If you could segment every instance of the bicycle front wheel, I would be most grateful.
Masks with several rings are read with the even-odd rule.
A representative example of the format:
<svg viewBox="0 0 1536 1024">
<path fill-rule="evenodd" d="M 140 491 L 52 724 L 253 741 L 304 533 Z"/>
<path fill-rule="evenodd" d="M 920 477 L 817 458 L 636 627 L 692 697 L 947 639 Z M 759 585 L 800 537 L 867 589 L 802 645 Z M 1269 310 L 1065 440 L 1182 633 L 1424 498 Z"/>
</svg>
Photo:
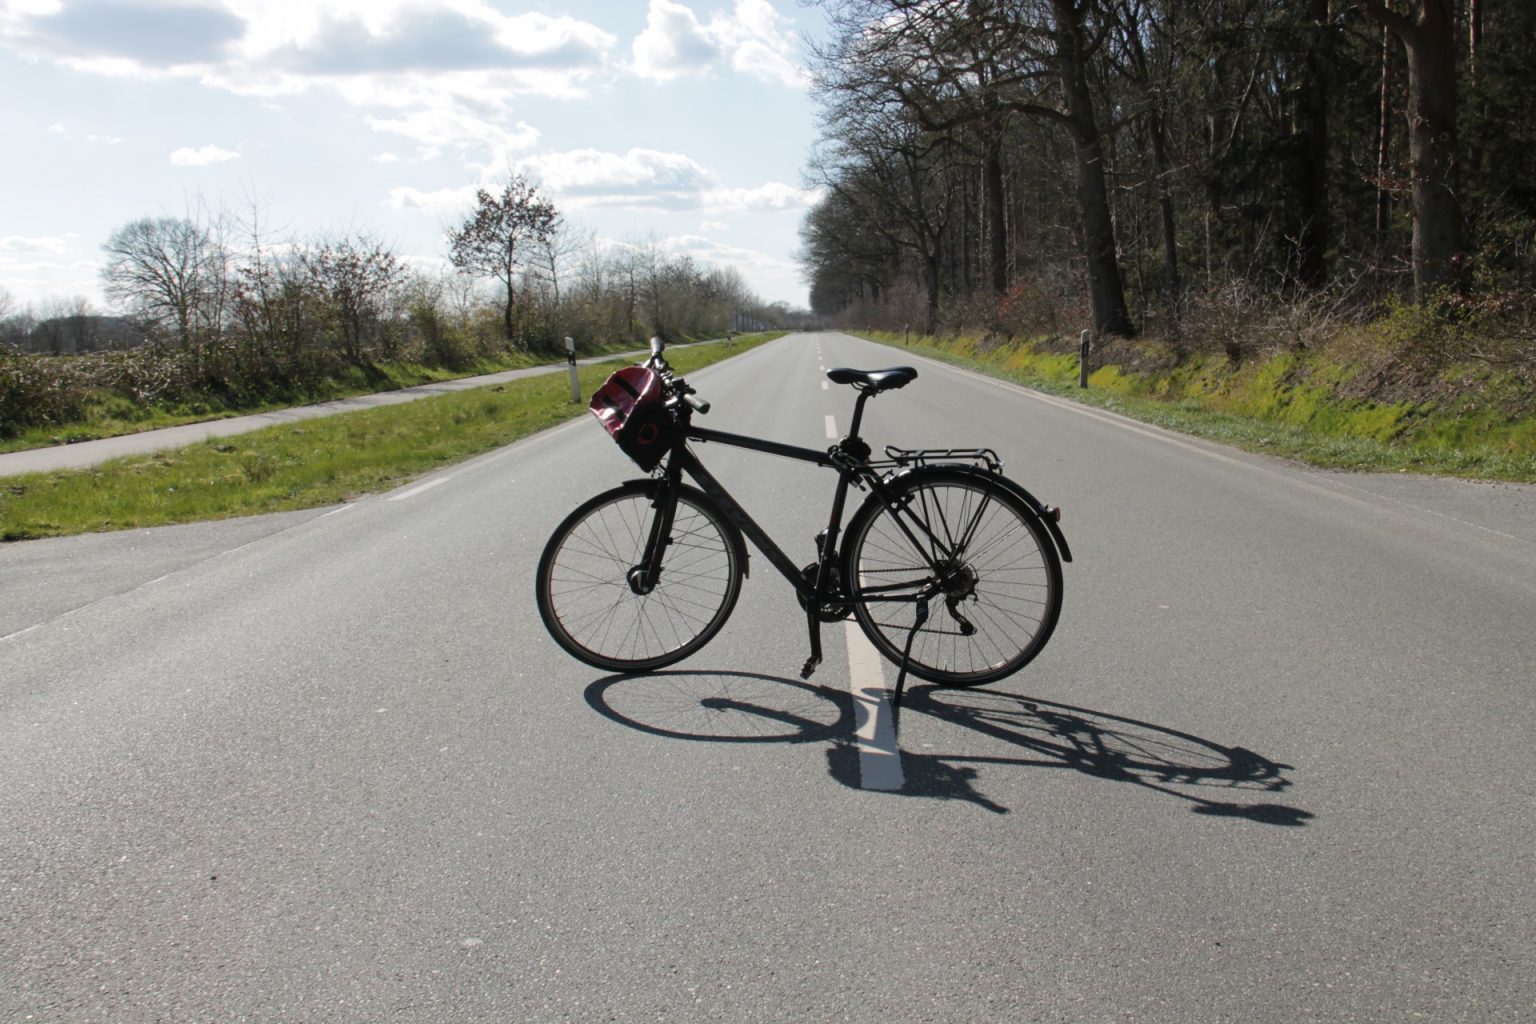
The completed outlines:
<svg viewBox="0 0 1536 1024">
<path fill-rule="evenodd" d="M 655 514 L 655 485 L 642 488 L 624 487 L 600 494 L 576 509 L 558 527 L 545 547 L 537 572 L 536 595 L 540 614 L 549 633 L 569 654 L 594 667 L 617 672 L 646 672 L 681 660 L 703 647 L 723 627 L 738 597 L 743 569 L 740 543 L 710 501 L 690 488 L 681 488 L 661 570 L 653 586 L 639 590 L 631 586 L 631 572 L 641 565 Z"/>
<path fill-rule="evenodd" d="M 932 467 L 891 482 L 891 503 L 873 494 L 850 523 L 845 544 L 848 585 L 857 622 L 883 656 L 899 664 L 910 641 L 909 671 L 922 679 L 948 686 L 970 686 L 998 680 L 1022 668 L 1041 651 L 1055 627 L 1062 601 L 1062 574 L 1059 556 L 1036 511 L 1010 489 L 986 473 Z M 927 621 L 917 625 L 919 598 L 927 602 Z"/>
</svg>

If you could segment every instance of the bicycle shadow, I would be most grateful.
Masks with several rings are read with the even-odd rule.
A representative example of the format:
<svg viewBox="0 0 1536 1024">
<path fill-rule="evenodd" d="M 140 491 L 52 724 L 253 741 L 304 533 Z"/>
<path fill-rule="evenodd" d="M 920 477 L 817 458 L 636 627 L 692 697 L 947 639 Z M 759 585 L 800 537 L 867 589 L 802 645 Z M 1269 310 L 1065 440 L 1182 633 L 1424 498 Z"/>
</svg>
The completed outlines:
<svg viewBox="0 0 1536 1024">
<path fill-rule="evenodd" d="M 722 743 L 790 743 L 835 742 L 852 732 L 853 705 L 850 693 L 816 685 L 797 679 L 757 673 L 689 670 L 615 675 L 594 680 L 584 691 L 585 701 L 599 714 L 630 729 L 675 739 Z"/>
<path fill-rule="evenodd" d="M 1112 714 L 988 689 L 954 689 L 919 684 L 906 690 L 901 711 L 907 729 L 918 714 L 1003 744 L 1006 752 L 988 755 L 925 753 L 897 749 L 902 771 L 902 786 L 885 791 L 912 797 L 966 801 L 998 815 L 1010 810 L 986 795 L 979 786 L 982 766 L 1065 769 L 1103 780 L 1132 785 L 1189 803 L 1194 813 L 1285 827 L 1305 827 L 1312 813 L 1280 803 L 1224 798 L 1218 794 L 1278 794 L 1292 787 L 1284 773 L 1294 768 L 1239 746 L 1228 746 L 1182 731 Z M 796 679 L 759 673 L 692 670 L 607 676 L 591 682 L 583 693 L 588 705 L 605 718 L 631 729 L 667 738 L 712 743 L 826 743 L 829 775 L 843 785 L 863 790 L 852 694 Z"/>
<path fill-rule="evenodd" d="M 1000 742 L 1020 752 L 1016 755 L 927 754 L 901 750 L 904 795 L 968 801 L 999 815 L 1009 810 L 983 794 L 977 785 L 981 774 L 974 765 L 1066 769 L 1103 780 L 1129 784 L 1189 803 L 1194 813 L 1286 827 L 1304 827 L 1314 816 L 1308 811 L 1275 802 L 1223 799 L 1211 791 L 1257 795 L 1282 793 L 1293 784 L 1283 773 L 1295 769 L 1240 746 L 1228 746 L 1186 732 L 1117 715 L 994 690 L 942 688 L 925 684 L 906 691 L 900 715 L 923 715 Z M 829 772 L 844 785 L 859 786 L 857 750 L 846 741 L 828 752 Z"/>
</svg>

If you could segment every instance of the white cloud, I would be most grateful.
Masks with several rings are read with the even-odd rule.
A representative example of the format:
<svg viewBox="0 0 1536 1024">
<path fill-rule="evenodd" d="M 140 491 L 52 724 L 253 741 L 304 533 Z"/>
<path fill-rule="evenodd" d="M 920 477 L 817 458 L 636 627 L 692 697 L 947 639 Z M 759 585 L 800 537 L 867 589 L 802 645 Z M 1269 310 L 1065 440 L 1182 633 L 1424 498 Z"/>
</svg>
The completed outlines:
<svg viewBox="0 0 1536 1024">
<path fill-rule="evenodd" d="M 731 13 L 717 13 L 704 25 L 690 8 L 671 0 L 650 0 L 646 29 L 634 40 L 632 71 L 640 77 L 665 81 L 708 71 L 723 60 L 737 72 L 794 87 L 804 86 L 805 75 L 796 62 L 797 37 L 767 0 L 737 0 Z"/>
<path fill-rule="evenodd" d="M 206 145 L 196 149 L 188 147 L 179 148 L 170 154 L 169 160 L 172 165 L 193 167 L 204 166 L 227 162 L 238 158 L 239 154 L 213 145 Z"/>
<path fill-rule="evenodd" d="M 756 210 L 784 210 L 811 207 L 817 200 L 820 194 L 815 190 L 803 189 L 777 182 L 770 182 L 755 188 L 725 188 L 708 190 L 702 197 L 704 206 L 713 212 Z"/>
<path fill-rule="evenodd" d="M 424 191 L 408 186 L 402 186 L 390 190 L 386 205 L 396 209 L 420 211 L 434 213 L 457 213 L 473 206 L 476 194 L 476 185 L 430 191 Z"/>
<path fill-rule="evenodd" d="M 58 236 L 13 236 L 0 237 L 0 254 L 31 254 L 64 255 L 76 250 L 77 236 L 72 235 Z"/>
<path fill-rule="evenodd" d="M 503 103 L 513 95 L 532 94 L 567 97 L 581 95 L 587 80 L 606 69 L 615 38 L 592 24 L 566 16 L 554 17 L 536 13 L 507 16 L 476 0 L 427 5 L 390 2 L 361 6 L 333 0 L 320 9 L 303 12 L 280 10 L 256 13 L 239 61 L 221 71 L 223 85 L 236 91 L 291 92 L 318 85 L 333 87 L 352 102 L 407 106 L 447 95 L 468 103 Z"/>
<path fill-rule="evenodd" d="M 116 136 L 95 133 L 91 133 L 84 136 L 86 142 L 95 145 L 113 145 L 120 144 L 125 140 Z M 67 141 L 74 141 L 74 137 L 70 130 L 64 124 L 55 122 L 47 127 L 46 132 L 52 137 Z"/>
<path fill-rule="evenodd" d="M 36 311 L 41 312 L 63 295 L 87 293 L 93 289 L 99 266 L 87 258 L 81 247 L 79 235 L 71 233 L 57 236 L 32 236 L 14 235 L 0 237 L 0 291 L 9 292 L 15 312 L 27 307 L 38 307 Z"/>
<path fill-rule="evenodd" d="M 807 80 L 806 72 L 798 63 L 796 57 L 798 42 L 795 33 L 782 23 L 783 19 L 767 0 L 737 0 L 732 16 L 717 19 L 712 24 L 718 37 L 731 54 L 732 69 L 763 79 L 794 87 L 803 87 Z"/>
<path fill-rule="evenodd" d="M 0 0 L 0 48 L 97 75 L 156 79 L 183 78 L 249 97 L 294 95 L 316 88 L 330 88 L 352 104 L 407 108 L 450 100 L 472 106 L 497 106 L 519 95 L 580 97 L 593 77 L 611 70 L 616 37 L 588 21 L 539 13 L 503 14 L 488 0 L 321 0 L 303 4 L 248 0 L 75 0 L 63 5 Z"/>
<path fill-rule="evenodd" d="M 64 61 L 112 68 L 120 65 L 145 71 L 214 63 L 223 58 L 229 46 L 243 35 L 246 26 L 241 18 L 214 4 L 171 4 L 156 0 L 74 0 L 70 3 L 9 12 L 4 32 L 28 54 L 51 56 Z"/>
<path fill-rule="evenodd" d="M 714 266 L 738 269 L 746 278 L 758 282 L 773 282 L 779 292 L 787 282 L 799 280 L 800 266 L 795 260 L 749 248 L 724 244 L 696 235 L 684 235 L 666 239 L 663 245 L 668 250 Z"/>
<path fill-rule="evenodd" d="M 633 41 L 634 72 L 645 79 L 669 80 L 703 70 L 720 57 L 721 52 L 711 33 L 700 24 L 692 9 L 670 0 L 651 0 L 647 17 L 647 28 Z"/>
<path fill-rule="evenodd" d="M 574 206 L 619 206 L 644 209 L 683 209 L 699 207 L 705 188 L 713 177 L 713 173 L 687 156 L 644 149 L 632 149 L 622 154 L 585 149 L 561 153 L 543 154 L 517 161 L 517 168 L 540 182 L 545 189 Z"/>
<path fill-rule="evenodd" d="M 367 118 L 367 124 L 376 131 L 399 135 L 416 142 L 425 156 L 432 156 L 445 147 L 484 149 L 490 153 L 490 165 L 504 165 L 512 154 L 529 150 L 537 144 L 540 132 L 521 121 L 511 130 L 460 109 L 444 106 L 438 106 L 391 118 Z"/>
</svg>

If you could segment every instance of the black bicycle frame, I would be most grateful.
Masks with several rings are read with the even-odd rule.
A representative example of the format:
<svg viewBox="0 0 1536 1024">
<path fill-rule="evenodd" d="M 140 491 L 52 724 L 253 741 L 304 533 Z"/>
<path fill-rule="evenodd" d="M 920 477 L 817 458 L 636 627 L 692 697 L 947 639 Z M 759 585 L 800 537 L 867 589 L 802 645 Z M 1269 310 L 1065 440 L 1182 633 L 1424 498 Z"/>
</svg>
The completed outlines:
<svg viewBox="0 0 1536 1024">
<path fill-rule="evenodd" d="M 836 553 L 849 487 L 857 482 L 868 487 L 891 505 L 892 497 L 867 457 L 869 450 L 857 436 L 865 402 L 877 392 L 859 392 L 848 437 L 824 451 L 694 426 L 687 411 L 679 409 L 680 433 L 670 452 L 664 477 L 667 486 L 659 501 L 638 578 L 632 573 L 631 584 L 639 593 L 653 586 L 662 569 L 665 550 L 671 531 L 678 483 L 685 472 L 730 521 L 760 551 L 797 592 L 806 608 L 811 654 L 801 674 L 807 678 L 821 660 L 820 626 L 823 607 L 852 600 L 846 592 L 847 581 L 836 579 Z M 819 547 L 813 580 L 788 556 L 687 447 L 687 441 L 722 444 L 838 470 L 838 481 L 826 529 L 818 537 Z M 919 617 L 926 617 L 925 601 L 940 588 L 932 581 L 918 593 L 861 596 L 861 602 L 902 601 L 919 605 Z M 894 519 L 919 551 L 925 547 L 900 515 Z M 927 529 L 929 543 L 938 543 Z M 907 589 L 905 583 L 891 589 Z"/>
<path fill-rule="evenodd" d="M 801 676 L 807 678 L 822 659 L 820 636 L 820 610 L 825 603 L 840 596 L 841 584 L 834 575 L 836 547 L 849 487 L 855 479 L 863 479 L 876 489 L 883 489 L 875 473 L 859 460 L 841 462 L 833 457 L 838 448 L 821 451 L 689 425 L 684 426 L 684 439 L 746 449 L 838 470 L 838 480 L 827 528 L 820 536 L 814 580 L 807 579 L 803 571 L 772 539 L 681 441 L 673 449 L 666 476 L 673 485 L 685 472 L 795 589 L 806 608 L 811 651 Z M 664 504 L 674 504 L 670 498 Z"/>
<path fill-rule="evenodd" d="M 813 584 L 805 579 L 801 568 L 773 540 L 685 445 L 679 444 L 674 451 L 668 470 L 669 478 L 675 479 L 685 472 L 729 519 L 791 584 L 803 599 L 814 605 L 818 598 L 827 596 L 821 571 Z M 685 437 L 690 440 L 742 448 L 829 468 L 838 468 L 839 476 L 830 520 L 818 556 L 818 562 L 825 565 L 834 551 L 850 482 L 862 475 L 874 476 L 858 467 L 837 467 L 830 452 L 798 447 L 767 440 L 690 426 L 685 429 Z"/>
</svg>

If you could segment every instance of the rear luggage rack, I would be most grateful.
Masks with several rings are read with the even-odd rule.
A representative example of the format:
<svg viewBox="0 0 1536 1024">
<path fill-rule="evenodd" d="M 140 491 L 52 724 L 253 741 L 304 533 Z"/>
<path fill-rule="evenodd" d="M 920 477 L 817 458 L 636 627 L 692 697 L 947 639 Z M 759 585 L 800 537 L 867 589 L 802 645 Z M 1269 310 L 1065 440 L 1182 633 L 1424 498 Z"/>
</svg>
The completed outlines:
<svg viewBox="0 0 1536 1024">
<path fill-rule="evenodd" d="M 1001 473 L 1004 463 L 994 450 L 987 448 L 965 449 L 931 449 L 909 450 L 887 445 L 884 451 L 891 466 L 924 466 L 934 463 L 973 462 L 991 471 Z"/>
</svg>

